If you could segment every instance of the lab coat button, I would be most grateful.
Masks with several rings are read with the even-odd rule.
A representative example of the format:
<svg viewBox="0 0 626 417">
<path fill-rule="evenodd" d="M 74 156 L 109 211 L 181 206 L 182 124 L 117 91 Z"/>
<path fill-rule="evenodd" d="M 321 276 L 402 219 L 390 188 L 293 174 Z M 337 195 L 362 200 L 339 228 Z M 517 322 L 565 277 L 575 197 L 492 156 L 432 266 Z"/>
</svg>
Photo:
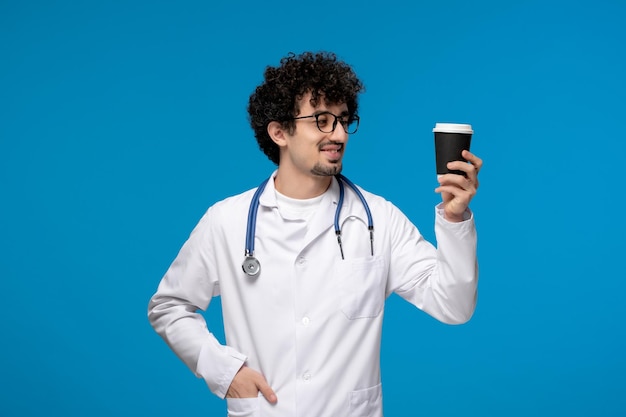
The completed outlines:
<svg viewBox="0 0 626 417">
<path fill-rule="evenodd" d="M 302 257 L 299 257 L 297 261 L 298 265 L 302 266 L 306 264 L 307 262 L 306 258 Z"/>
<path fill-rule="evenodd" d="M 311 377 L 311 374 L 308 372 L 307 372 L 303 374 L 303 378 L 305 381 L 309 381 Z"/>
<path fill-rule="evenodd" d="M 310 323 L 310 318 L 308 317 L 303 317 L 301 321 L 304 326 L 308 326 Z"/>
</svg>

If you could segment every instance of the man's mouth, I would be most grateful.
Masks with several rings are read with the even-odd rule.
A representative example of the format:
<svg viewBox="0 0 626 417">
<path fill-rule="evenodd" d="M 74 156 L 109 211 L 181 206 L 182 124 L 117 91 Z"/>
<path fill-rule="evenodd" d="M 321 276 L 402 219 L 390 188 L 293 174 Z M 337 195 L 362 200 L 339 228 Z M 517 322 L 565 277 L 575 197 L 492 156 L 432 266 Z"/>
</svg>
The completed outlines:
<svg viewBox="0 0 626 417">
<path fill-rule="evenodd" d="M 341 157 L 343 146 L 342 144 L 326 144 L 320 147 L 320 151 L 326 154 L 329 159 L 334 160 L 335 160 Z"/>
</svg>

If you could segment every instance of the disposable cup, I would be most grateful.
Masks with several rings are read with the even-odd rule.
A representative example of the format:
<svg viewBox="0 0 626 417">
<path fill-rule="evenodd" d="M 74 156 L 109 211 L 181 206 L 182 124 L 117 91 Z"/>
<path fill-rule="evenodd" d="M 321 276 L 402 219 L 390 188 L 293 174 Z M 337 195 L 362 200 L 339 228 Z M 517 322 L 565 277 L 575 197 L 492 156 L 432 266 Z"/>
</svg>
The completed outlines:
<svg viewBox="0 0 626 417">
<path fill-rule="evenodd" d="M 437 123 L 433 129 L 435 142 L 436 170 L 438 175 L 452 173 L 454 174 L 465 175 L 464 171 L 456 170 L 448 170 L 447 163 L 454 161 L 467 161 L 462 156 L 462 150 L 469 150 L 473 133 L 472 126 L 468 124 L 448 123 Z"/>
</svg>

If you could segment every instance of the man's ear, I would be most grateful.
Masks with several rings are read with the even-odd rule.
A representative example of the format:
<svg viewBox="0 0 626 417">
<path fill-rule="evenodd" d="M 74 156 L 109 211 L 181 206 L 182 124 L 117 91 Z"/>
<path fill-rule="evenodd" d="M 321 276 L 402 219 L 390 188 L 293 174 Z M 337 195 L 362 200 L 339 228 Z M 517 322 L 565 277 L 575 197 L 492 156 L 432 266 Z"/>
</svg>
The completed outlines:
<svg viewBox="0 0 626 417">
<path fill-rule="evenodd" d="M 267 131 L 270 137 L 279 147 L 286 146 L 287 142 L 286 137 L 286 131 L 280 123 L 276 121 L 273 121 L 268 124 Z"/>
</svg>

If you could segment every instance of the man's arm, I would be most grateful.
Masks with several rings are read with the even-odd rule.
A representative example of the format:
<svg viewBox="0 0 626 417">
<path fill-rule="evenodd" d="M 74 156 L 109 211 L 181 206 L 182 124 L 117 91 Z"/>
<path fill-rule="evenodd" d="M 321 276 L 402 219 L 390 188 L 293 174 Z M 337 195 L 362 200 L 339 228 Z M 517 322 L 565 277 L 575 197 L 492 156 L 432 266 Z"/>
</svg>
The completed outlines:
<svg viewBox="0 0 626 417">
<path fill-rule="evenodd" d="M 192 305 L 186 300 L 171 295 L 167 275 L 149 304 L 148 315 L 151 324 L 155 330 L 164 340 L 172 350 L 192 371 L 195 375 L 204 379 L 212 393 L 223 399 L 235 375 L 245 362 L 246 356 L 227 346 L 221 345 L 217 339 L 209 331 L 203 316 L 196 312 L 198 307 Z"/>
<path fill-rule="evenodd" d="M 477 239 L 473 216 L 468 207 L 477 190 L 478 184 L 477 174 L 482 165 L 482 160 L 465 150 L 462 155 L 471 163 L 459 161 L 449 163 L 449 168 L 464 171 L 468 177 L 454 174 L 447 174 L 439 177 L 440 186 L 434 191 L 441 193 L 443 202 L 436 208 L 435 230 L 437 241 L 437 248 L 426 241 L 412 223 L 404 216 L 394 212 L 390 215 L 393 222 L 392 253 L 390 272 L 389 292 L 393 291 L 430 315 L 443 322 L 451 324 L 459 324 L 467 322 L 473 314 L 476 303 L 478 276 L 478 268 L 476 254 Z"/>
<path fill-rule="evenodd" d="M 212 242 L 210 230 L 211 226 L 211 208 L 195 228 L 161 281 L 157 290 L 148 305 L 148 319 L 155 330 L 175 353 L 192 371 L 195 375 L 204 379 L 211 391 L 219 397 L 224 398 L 233 379 L 246 360 L 246 356 L 232 348 L 221 344 L 208 329 L 204 317 L 196 311 L 207 309 L 212 297 L 219 294 L 219 287 L 214 266 L 215 260 L 210 246 Z"/>
</svg>

